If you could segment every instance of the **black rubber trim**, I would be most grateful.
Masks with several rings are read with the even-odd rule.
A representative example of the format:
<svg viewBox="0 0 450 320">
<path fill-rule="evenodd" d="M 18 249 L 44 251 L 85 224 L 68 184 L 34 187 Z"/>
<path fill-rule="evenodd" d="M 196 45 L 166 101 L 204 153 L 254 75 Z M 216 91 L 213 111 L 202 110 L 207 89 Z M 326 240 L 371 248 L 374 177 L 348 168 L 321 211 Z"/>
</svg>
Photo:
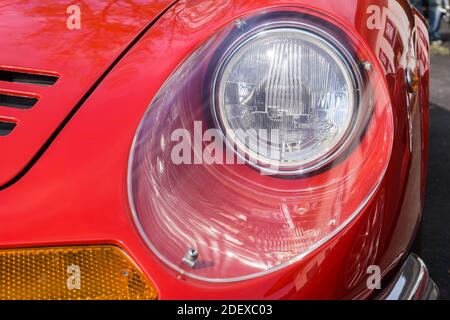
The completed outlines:
<svg viewBox="0 0 450 320">
<path fill-rule="evenodd" d="M 36 154 L 25 167 L 24 169 L 8 182 L 0 187 L 0 191 L 11 186 L 22 178 L 33 166 L 45 152 L 59 134 L 69 122 L 84 103 L 91 95 L 105 78 L 120 61 L 134 46 L 149 30 L 158 20 L 178 2 L 178 0 L 173 2 L 153 19 L 129 44 L 103 73 L 90 89 L 85 94 L 65 118 L 46 142 L 39 150 Z"/>
</svg>

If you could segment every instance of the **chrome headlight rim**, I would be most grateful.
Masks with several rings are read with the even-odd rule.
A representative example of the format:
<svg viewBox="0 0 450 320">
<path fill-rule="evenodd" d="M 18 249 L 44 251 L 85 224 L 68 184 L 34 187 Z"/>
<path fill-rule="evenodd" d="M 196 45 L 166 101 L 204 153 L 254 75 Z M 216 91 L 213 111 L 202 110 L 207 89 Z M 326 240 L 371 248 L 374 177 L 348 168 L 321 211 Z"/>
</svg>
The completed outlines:
<svg viewBox="0 0 450 320">
<path fill-rule="evenodd" d="M 237 32 L 231 33 L 225 43 L 231 42 L 221 54 L 211 78 L 211 112 L 215 126 L 221 131 L 228 148 L 232 149 L 237 156 L 251 167 L 265 174 L 276 176 L 290 176 L 295 177 L 307 174 L 311 174 L 337 161 L 351 146 L 365 124 L 370 113 L 371 105 L 364 105 L 366 101 L 362 95 L 364 91 L 365 75 L 361 70 L 361 61 L 356 60 L 349 47 L 344 46 L 340 41 L 336 39 L 321 26 L 316 26 L 314 21 L 305 22 L 302 15 L 292 17 L 292 12 L 279 11 L 272 15 L 268 15 L 260 21 L 256 16 L 255 21 L 239 19 L 236 24 L 245 25 L 244 29 L 237 27 Z M 221 101 L 221 80 L 228 63 L 242 47 L 269 32 L 284 30 L 298 32 L 319 44 L 328 54 L 335 57 L 334 62 L 339 64 L 343 73 L 347 79 L 351 89 L 352 113 L 345 131 L 331 149 L 325 151 L 323 155 L 305 163 L 295 164 L 272 161 L 268 159 L 262 159 L 260 155 L 233 138 L 233 130 L 222 117 L 224 105 Z M 288 15 L 289 19 L 284 18 L 283 15 Z M 248 24 L 253 26 L 247 28 Z"/>
</svg>

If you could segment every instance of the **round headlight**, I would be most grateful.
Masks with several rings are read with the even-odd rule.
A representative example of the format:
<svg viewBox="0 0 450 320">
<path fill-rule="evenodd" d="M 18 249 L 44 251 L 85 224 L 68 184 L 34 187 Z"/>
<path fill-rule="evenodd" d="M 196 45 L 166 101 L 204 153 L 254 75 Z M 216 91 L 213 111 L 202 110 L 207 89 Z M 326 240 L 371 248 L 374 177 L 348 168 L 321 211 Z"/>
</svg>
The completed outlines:
<svg viewBox="0 0 450 320">
<path fill-rule="evenodd" d="M 128 183 L 131 210 L 140 234 L 154 254 L 179 274 L 180 279 L 187 277 L 210 282 L 240 281 L 265 275 L 290 266 L 318 249 L 318 255 L 329 252 L 320 247 L 344 230 L 361 212 L 379 214 L 383 209 L 384 189 L 379 188 L 390 160 L 394 134 L 393 112 L 382 74 L 376 65 L 370 68 L 371 55 L 353 33 L 327 15 L 297 7 L 267 9 L 248 15 L 213 32 L 209 23 L 201 29 L 171 18 L 160 26 L 162 35 L 170 29 L 175 40 L 159 42 L 158 50 L 184 50 L 189 56 L 181 63 L 174 57 L 168 57 L 168 66 L 180 63 L 154 97 L 137 131 L 130 156 Z M 191 43 L 185 41 L 192 33 L 198 34 L 210 33 L 211 38 L 193 51 Z M 310 274 L 306 259 L 303 274 Z"/>
<path fill-rule="evenodd" d="M 345 54 L 323 37 L 297 27 L 281 26 L 259 32 L 233 47 L 222 61 L 215 78 L 214 92 L 216 97 L 214 109 L 218 123 L 235 149 L 253 165 L 265 169 L 269 168 L 281 173 L 305 173 L 325 164 L 335 158 L 344 145 L 352 130 L 358 102 L 357 80 L 355 76 L 355 71 Z"/>
</svg>

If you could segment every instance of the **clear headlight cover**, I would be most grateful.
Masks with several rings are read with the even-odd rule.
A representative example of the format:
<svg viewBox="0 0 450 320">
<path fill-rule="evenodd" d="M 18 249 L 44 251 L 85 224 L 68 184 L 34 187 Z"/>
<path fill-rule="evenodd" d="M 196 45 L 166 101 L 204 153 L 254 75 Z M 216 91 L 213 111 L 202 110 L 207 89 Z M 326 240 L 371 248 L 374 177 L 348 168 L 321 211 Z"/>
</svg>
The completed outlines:
<svg viewBox="0 0 450 320">
<path fill-rule="evenodd" d="M 377 68 L 370 65 L 371 56 L 353 36 L 328 17 L 323 19 L 313 12 L 305 13 L 296 7 L 283 10 L 270 10 L 225 27 L 198 49 L 178 67 L 162 87 L 151 103 L 136 134 L 130 157 L 128 182 L 130 203 L 136 224 L 143 238 L 156 255 L 169 266 L 184 276 L 214 282 L 242 280 L 264 275 L 296 262 L 312 252 L 338 233 L 358 215 L 377 191 L 390 159 L 393 137 L 393 122 L 389 96 Z M 277 132 L 279 140 L 272 134 L 264 136 L 263 130 Z M 251 145 L 257 139 L 262 148 Z M 246 137 L 239 134 L 250 128 Z M 173 157 L 174 153 L 181 156 L 182 161 Z M 187 142 L 188 148 L 179 147 Z M 229 162 L 230 154 L 235 161 Z"/>
<path fill-rule="evenodd" d="M 345 50 L 340 52 L 325 39 L 294 25 L 281 27 L 275 25 L 248 38 L 242 44 L 240 40 L 236 48 L 223 60 L 216 79 L 216 100 L 215 111 L 218 122 L 237 149 L 252 164 L 281 174 L 311 171 L 337 155 L 336 149 L 341 149 L 346 145 L 344 140 L 351 131 L 358 101 L 358 84 L 349 62 L 344 55 Z"/>
</svg>

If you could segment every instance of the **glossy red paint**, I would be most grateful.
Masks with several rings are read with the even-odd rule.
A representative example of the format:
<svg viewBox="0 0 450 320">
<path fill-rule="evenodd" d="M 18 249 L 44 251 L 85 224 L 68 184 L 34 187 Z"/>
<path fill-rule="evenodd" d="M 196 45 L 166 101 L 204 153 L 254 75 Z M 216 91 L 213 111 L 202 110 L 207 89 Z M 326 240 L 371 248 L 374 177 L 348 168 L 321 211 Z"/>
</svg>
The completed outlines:
<svg viewBox="0 0 450 320">
<path fill-rule="evenodd" d="M 40 99 L 32 108 L 25 110 L 4 107 L 0 105 L 0 117 L 17 123 L 17 127 L 6 137 L 0 139 L 0 188 L 16 177 L 28 164 L 65 118 L 132 40 L 162 11 L 173 1 L 165 0 L 152 1 L 152 5 L 148 6 L 147 1 L 86 1 L 81 6 L 81 14 L 82 27 L 78 30 L 69 30 L 65 20 L 70 16 L 66 12 L 68 5 L 67 1 L 36 1 L 14 0 L 2 5 L 0 12 L 0 70 L 4 70 L 51 74 L 60 77 L 54 86 L 43 86 L 6 82 L 0 82 L 0 92 L 19 95 L 30 95 Z"/>
<path fill-rule="evenodd" d="M 228 299 L 317 299 L 368 298 L 375 294 L 366 288 L 365 270 L 369 264 L 380 265 L 386 280 L 407 252 L 421 215 L 426 141 L 429 67 L 426 28 L 422 20 L 411 11 L 406 1 L 386 0 L 345 0 L 337 2 L 318 0 L 312 4 L 308 0 L 286 1 L 211 1 L 179 1 L 161 18 L 109 73 L 35 164 L 21 179 L 0 192 L 0 244 L 1 248 L 96 243 L 114 243 L 123 247 L 156 285 L 161 299 L 177 298 Z M 378 190 L 361 213 L 346 228 L 324 245 L 300 261 L 269 275 L 241 282 L 213 284 L 182 277 L 163 264 L 142 241 L 131 217 L 127 194 L 127 170 L 130 147 L 139 122 L 153 97 L 175 68 L 197 47 L 223 26 L 242 16 L 268 7 L 291 5 L 313 8 L 333 17 L 359 37 L 372 54 L 376 69 L 383 75 L 394 117 L 394 149 L 388 170 Z M 421 79 L 419 95 L 408 94 L 404 79 L 406 67 L 414 66 L 415 57 L 423 57 L 418 64 Z M 369 29 L 366 22 L 372 5 L 377 5 L 381 10 L 383 23 L 378 28 Z M 386 15 L 397 28 L 398 36 L 392 46 L 384 37 Z M 425 40 L 412 35 L 419 30 L 423 31 Z M 62 97 L 61 93 L 51 97 L 55 105 Z M 40 69 L 55 70 L 51 63 Z M 33 132 L 24 129 L 26 134 L 32 136 Z M 81 78 L 73 78 L 74 84 Z"/>
</svg>

